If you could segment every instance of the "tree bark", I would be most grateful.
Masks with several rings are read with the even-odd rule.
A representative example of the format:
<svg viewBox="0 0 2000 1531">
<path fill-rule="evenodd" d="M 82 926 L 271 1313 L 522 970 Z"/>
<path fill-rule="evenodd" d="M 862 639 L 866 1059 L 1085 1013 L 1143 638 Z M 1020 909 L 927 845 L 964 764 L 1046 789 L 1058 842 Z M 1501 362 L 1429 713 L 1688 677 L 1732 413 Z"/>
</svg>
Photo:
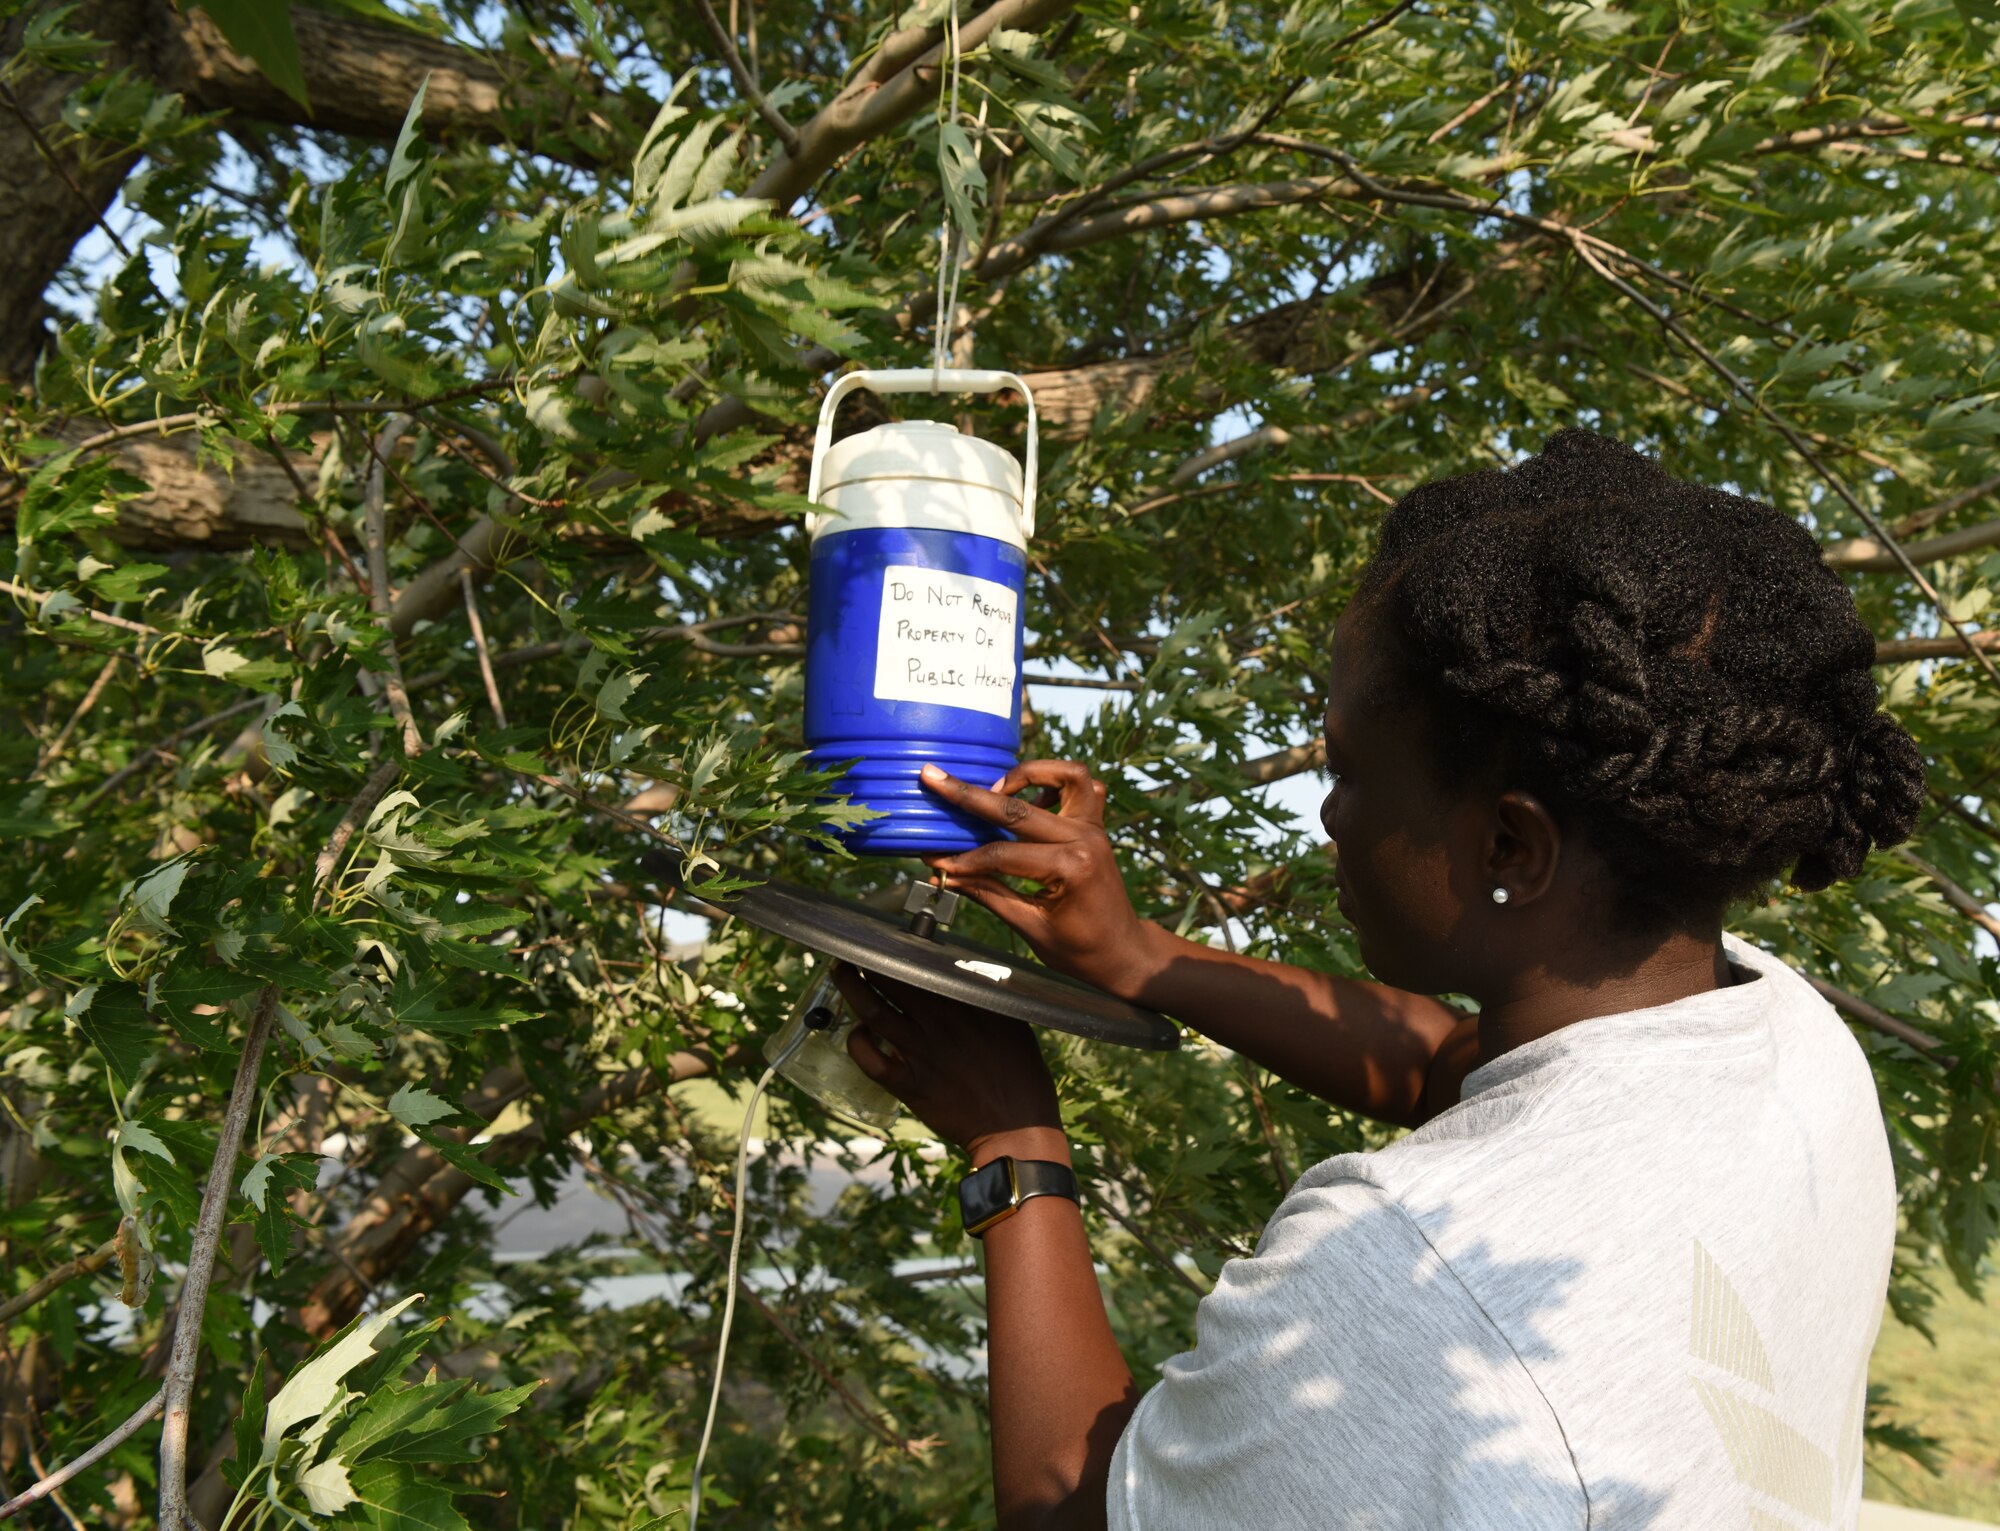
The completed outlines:
<svg viewBox="0 0 2000 1531">
<path fill-rule="evenodd" d="M 206 13 L 161 0 L 85 0 L 66 25 L 104 40 L 103 72 L 127 68 L 184 99 L 188 107 L 281 126 L 302 126 L 372 138 L 393 137 L 420 85 L 428 78 L 422 121 L 431 134 L 500 141 L 517 137 L 536 150 L 586 167 L 604 161 L 607 135 L 589 118 L 604 105 L 597 87 L 581 67 L 572 88 L 549 89 L 542 74 L 531 88 L 501 57 L 479 54 L 410 30 L 303 5 L 291 11 L 311 108 L 303 108 L 228 44 Z M 36 70 L 14 85 L 12 102 L 0 101 L 0 323 L 0 383 L 26 387 L 46 337 L 44 294 L 79 240 L 110 206 L 138 156 L 71 134 L 60 121 L 65 101 L 89 76 Z M 35 6 L 11 17 L 0 34 L 0 57 L 13 58 Z"/>
<path fill-rule="evenodd" d="M 60 122 L 63 105 L 86 76 L 28 70 L 0 99 L 0 255 L 0 384 L 28 385 L 47 334 L 46 291 L 75 245 L 106 211 L 138 157 L 74 139 Z M 158 24 L 171 7 L 146 0 L 87 0 L 69 20 L 70 29 L 91 31 L 109 45 L 101 60 L 106 71 L 129 67 L 156 76 L 171 47 L 171 29 Z M 0 34 L 0 57 L 12 60 L 38 7 L 29 7 L 9 18 Z"/>
<path fill-rule="evenodd" d="M 300 1311 L 300 1326 L 317 1341 L 333 1333 L 353 1317 L 373 1286 L 388 1277 L 476 1186 L 472 1177 L 420 1142 L 408 1150 L 386 1172 L 355 1216 L 330 1240 L 331 1265 Z M 705 1056 L 677 1052 L 662 1071 L 644 1066 L 606 1077 L 551 1123 L 535 1123 L 485 1146 L 481 1157 L 498 1168 L 509 1168 L 589 1122 L 626 1107 L 673 1084 L 712 1073 L 717 1065 Z M 750 1055 L 747 1048 L 727 1053 L 719 1062 L 732 1066 Z M 477 1114 L 486 1114 L 479 1103 L 466 1103 Z"/>
</svg>

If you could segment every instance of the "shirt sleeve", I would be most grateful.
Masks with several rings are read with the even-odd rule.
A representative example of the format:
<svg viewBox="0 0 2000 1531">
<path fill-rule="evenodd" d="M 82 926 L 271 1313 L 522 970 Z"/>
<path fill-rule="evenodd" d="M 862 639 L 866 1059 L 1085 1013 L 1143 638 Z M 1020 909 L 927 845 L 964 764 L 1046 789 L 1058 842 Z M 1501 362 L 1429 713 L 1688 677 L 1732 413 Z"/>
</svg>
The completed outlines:
<svg viewBox="0 0 2000 1531">
<path fill-rule="evenodd" d="M 1110 1531 L 1218 1531 L 1222 1528 L 1331 1531 L 1557 1531 L 1586 1525 L 1587 1501 L 1554 1413 L 1511 1348 L 1398 1204 L 1373 1185 L 1346 1179 L 1294 1191 L 1271 1220 L 1254 1258 L 1231 1261 L 1197 1311 L 1197 1348 L 1167 1362 L 1120 1438 L 1107 1487 Z"/>
</svg>

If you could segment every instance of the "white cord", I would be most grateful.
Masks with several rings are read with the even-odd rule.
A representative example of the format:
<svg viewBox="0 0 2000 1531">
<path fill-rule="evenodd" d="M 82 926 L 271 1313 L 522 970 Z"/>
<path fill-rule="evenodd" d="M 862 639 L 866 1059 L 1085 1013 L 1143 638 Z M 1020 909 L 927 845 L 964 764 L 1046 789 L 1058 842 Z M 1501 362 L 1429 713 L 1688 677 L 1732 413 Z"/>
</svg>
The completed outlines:
<svg viewBox="0 0 2000 1531">
<path fill-rule="evenodd" d="M 739 1276 L 739 1261 L 744 1229 L 748 1143 L 758 1104 L 780 1067 L 802 1047 L 810 1032 L 803 1027 L 758 1079 L 745 1110 L 739 1138 L 734 1181 L 734 1224 L 729 1258 L 725 1301 L 719 1337 L 713 1388 L 691 1478 L 688 1531 L 696 1531 L 701 1495 L 701 1474 L 717 1414 L 723 1383 L 727 1348 L 732 1327 Z"/>
<path fill-rule="evenodd" d="M 952 362 L 950 351 L 952 332 L 955 325 L 964 231 L 952 227 L 950 201 L 947 196 L 940 226 L 940 257 L 933 323 L 933 376 L 950 367 Z M 948 81 L 948 108 L 941 98 L 938 160 L 941 173 L 944 165 L 943 127 L 958 121 L 961 60 L 957 0 L 948 0 L 946 29 L 949 60 Z"/>
</svg>

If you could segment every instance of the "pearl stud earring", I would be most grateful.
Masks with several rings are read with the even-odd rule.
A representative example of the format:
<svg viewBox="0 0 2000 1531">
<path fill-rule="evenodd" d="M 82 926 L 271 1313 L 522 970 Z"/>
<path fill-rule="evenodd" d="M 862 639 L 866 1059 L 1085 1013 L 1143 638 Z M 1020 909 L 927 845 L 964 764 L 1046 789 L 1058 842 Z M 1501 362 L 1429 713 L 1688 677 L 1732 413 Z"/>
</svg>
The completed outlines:
<svg viewBox="0 0 2000 1531">
<path fill-rule="evenodd" d="M 1497 886 L 1492 889 L 1491 894 L 1492 901 L 1497 905 L 1504 905 L 1509 901 L 1510 895 L 1506 888 Z"/>
</svg>

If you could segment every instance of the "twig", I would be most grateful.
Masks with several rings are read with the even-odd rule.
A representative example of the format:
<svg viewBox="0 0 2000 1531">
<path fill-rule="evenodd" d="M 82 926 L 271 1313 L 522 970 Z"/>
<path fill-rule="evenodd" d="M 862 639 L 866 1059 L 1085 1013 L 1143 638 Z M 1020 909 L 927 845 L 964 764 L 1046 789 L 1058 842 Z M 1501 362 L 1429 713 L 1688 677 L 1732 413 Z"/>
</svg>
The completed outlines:
<svg viewBox="0 0 2000 1531">
<path fill-rule="evenodd" d="M 261 992 L 246 1035 L 191 1242 L 187 1267 L 178 1296 L 176 1319 L 164 1388 L 164 1420 L 160 1448 L 159 1523 L 162 1531 L 201 1531 L 187 1507 L 186 1462 L 189 1413 L 201 1345 L 202 1320 L 244 1131 L 257 1095 L 258 1074 L 278 1007 L 278 988 L 269 984 Z"/>
<path fill-rule="evenodd" d="M 166 1390 L 163 1388 L 117 1428 L 82 1454 L 0 1506 L 0 1522 L 9 1519 L 30 1505 L 51 1494 L 114 1451 L 153 1419 L 163 1408 Z"/>
<path fill-rule="evenodd" d="M 147 637 L 161 637 L 161 630 L 88 607 L 80 607 L 74 613 L 107 626 Z M 39 606 L 51 592 L 39 592 L 8 580 L 0 580 L 0 592 L 21 600 L 34 602 Z"/>
<path fill-rule="evenodd" d="M 152 761 L 167 754 L 182 740 L 219 724 L 267 705 L 267 697 L 254 696 L 174 731 L 142 752 L 125 766 L 114 772 L 82 799 L 77 808 L 79 814 L 87 810 L 106 794 L 143 769 Z"/>
<path fill-rule="evenodd" d="M 1257 1078 L 1257 1066 L 1247 1057 L 1241 1060 L 1249 1099 L 1267 1146 L 1281 1199 L 1288 1194 L 1293 1181 L 1274 1122 Z M 1222 927 L 1226 933 L 1229 911 L 1212 892 L 1208 897 L 1222 915 Z"/>
<path fill-rule="evenodd" d="M 55 760 L 82 719 L 95 705 L 121 660 L 114 658 L 107 661 L 68 720 L 36 761 L 34 770 L 39 773 Z"/>
<path fill-rule="evenodd" d="M 1927 529 L 1937 521 L 1958 510 L 2000 490 L 2000 476 L 1993 476 L 1902 518 L 1894 529 L 1898 536 L 1907 536 Z"/>
<path fill-rule="evenodd" d="M 34 1441 L 34 1431 L 43 1429 L 31 1390 L 25 1400 L 27 1414 L 31 1429 L 24 1433 L 25 1455 L 30 1466 L 41 1481 L 50 1477 L 49 1469 L 37 1451 Z M 52 1488 L 48 1496 L 66 1523 L 75 1531 L 87 1531 L 60 1491 Z"/>
<path fill-rule="evenodd" d="M 1948 791 L 1942 791 L 1934 786 L 1927 789 L 1928 793 L 1942 810 L 1950 814 L 1991 840 L 2000 843 L 2000 830 L 1983 817 L 1965 806 L 1956 795 Z"/>
<path fill-rule="evenodd" d="M 796 156 L 800 146 L 798 132 L 761 91 L 729 31 L 721 23 L 708 0 L 695 0 L 701 17 L 723 56 L 739 88 L 761 118 L 781 140 L 788 155 Z"/>
<path fill-rule="evenodd" d="M 22 106 L 12 90 L 4 81 L 0 81 L 0 93 L 9 109 L 26 128 L 37 150 L 62 179 L 76 199 L 123 257 L 130 261 L 132 252 L 103 216 L 103 208 L 85 192 L 67 164 L 59 158 L 45 137 L 40 127 Z"/>
<path fill-rule="evenodd" d="M 513 387 L 521 378 L 511 374 L 506 377 L 469 385 L 419 400 L 320 400 L 278 402 L 251 406 L 267 417 L 310 414 L 357 415 L 419 412 L 470 397 L 484 396 Z M 184 412 L 116 427 L 87 438 L 66 450 L 80 455 L 136 437 L 161 434 L 218 422 L 214 410 Z M 573 368 L 545 379 L 554 384 L 573 378 L 579 369 Z"/>
<path fill-rule="evenodd" d="M 403 680 L 392 623 L 393 603 L 387 570 L 386 537 L 386 461 L 411 421 L 398 413 L 387 420 L 380 433 L 368 442 L 373 460 L 364 485 L 364 518 L 371 604 L 384 631 L 385 664 L 381 678 L 391 713 L 402 731 L 404 756 L 411 759 L 423 753 L 423 737 L 416 723 Z"/>
<path fill-rule="evenodd" d="M 1500 219 L 1541 232 L 1566 243 L 1594 274 L 1648 314 L 1771 425 L 1868 529 L 1933 606 L 1943 622 L 1999 688 L 2000 668 L 1975 644 L 1934 587 L 1898 542 L 1837 474 L 1824 463 L 1802 433 L 1772 407 L 1755 388 L 1706 347 L 1680 319 L 1606 265 L 1607 258 L 1628 264 L 1681 291 L 1692 291 L 1691 284 L 1613 244 L 1560 221 L 1519 212 L 1500 203 L 1480 201 L 1454 193 L 1402 188 L 1374 179 L 1345 151 L 1288 138 L 1284 144 L 1339 163 L 1370 198 Z"/>
<path fill-rule="evenodd" d="M 1102 1211 L 1120 1226 L 1157 1262 L 1199 1298 L 1208 1295 L 1202 1285 L 1189 1275 L 1138 1223 L 1116 1207 L 1107 1196 L 1092 1199 L 1092 1209 Z"/>
<path fill-rule="evenodd" d="M 53 1292 L 77 1277 L 93 1273 L 111 1261 L 117 1251 L 117 1241 L 114 1237 L 87 1254 L 77 1256 L 37 1282 L 24 1292 L 0 1304 L 0 1326 L 33 1307 Z"/>
<path fill-rule="evenodd" d="M 1937 1051 L 1942 1045 L 1938 1039 L 1892 1016 L 1857 996 L 1811 974 L 1803 974 L 1810 985 L 1839 1010 L 1872 1029 L 1899 1040 L 1948 1067 L 1956 1061 Z"/>
<path fill-rule="evenodd" d="M 516 499 L 540 509 L 557 510 L 567 508 L 567 499 L 545 499 L 531 495 L 502 479 L 458 445 L 443 430 L 433 430 L 432 439 L 486 481 Z M 450 428 L 459 430 L 471 437 L 473 433 L 455 424 Z"/>
<path fill-rule="evenodd" d="M 1891 854 L 1921 873 L 1937 887 L 1947 903 L 1990 935 L 2000 941 L 2000 919 L 1991 914 L 1980 900 L 1942 871 L 1907 847 L 1899 847 Z"/>
<path fill-rule="evenodd" d="M 485 635 L 470 569 L 462 566 L 459 573 L 469 625 L 488 699 L 497 727 L 505 729 L 507 724 Z"/>
<path fill-rule="evenodd" d="M 1365 475 L 1346 473 L 1300 473 L 1272 474 L 1253 480 L 1234 480 L 1217 484 L 1202 485 L 1158 496 L 1133 507 L 1126 515 L 1127 520 L 1181 502 L 1252 489 L 1264 484 L 1352 483 L 1359 486 L 1380 504 L 1391 505 L 1396 504 L 1394 497 L 1377 488 L 1373 479 Z"/>
<path fill-rule="evenodd" d="M 325 885 L 342 858 L 353 835 L 402 770 L 403 761 L 392 757 L 381 764 L 367 779 L 360 792 L 351 803 L 316 860 L 313 879 L 313 902 L 316 907 Z"/>
</svg>

